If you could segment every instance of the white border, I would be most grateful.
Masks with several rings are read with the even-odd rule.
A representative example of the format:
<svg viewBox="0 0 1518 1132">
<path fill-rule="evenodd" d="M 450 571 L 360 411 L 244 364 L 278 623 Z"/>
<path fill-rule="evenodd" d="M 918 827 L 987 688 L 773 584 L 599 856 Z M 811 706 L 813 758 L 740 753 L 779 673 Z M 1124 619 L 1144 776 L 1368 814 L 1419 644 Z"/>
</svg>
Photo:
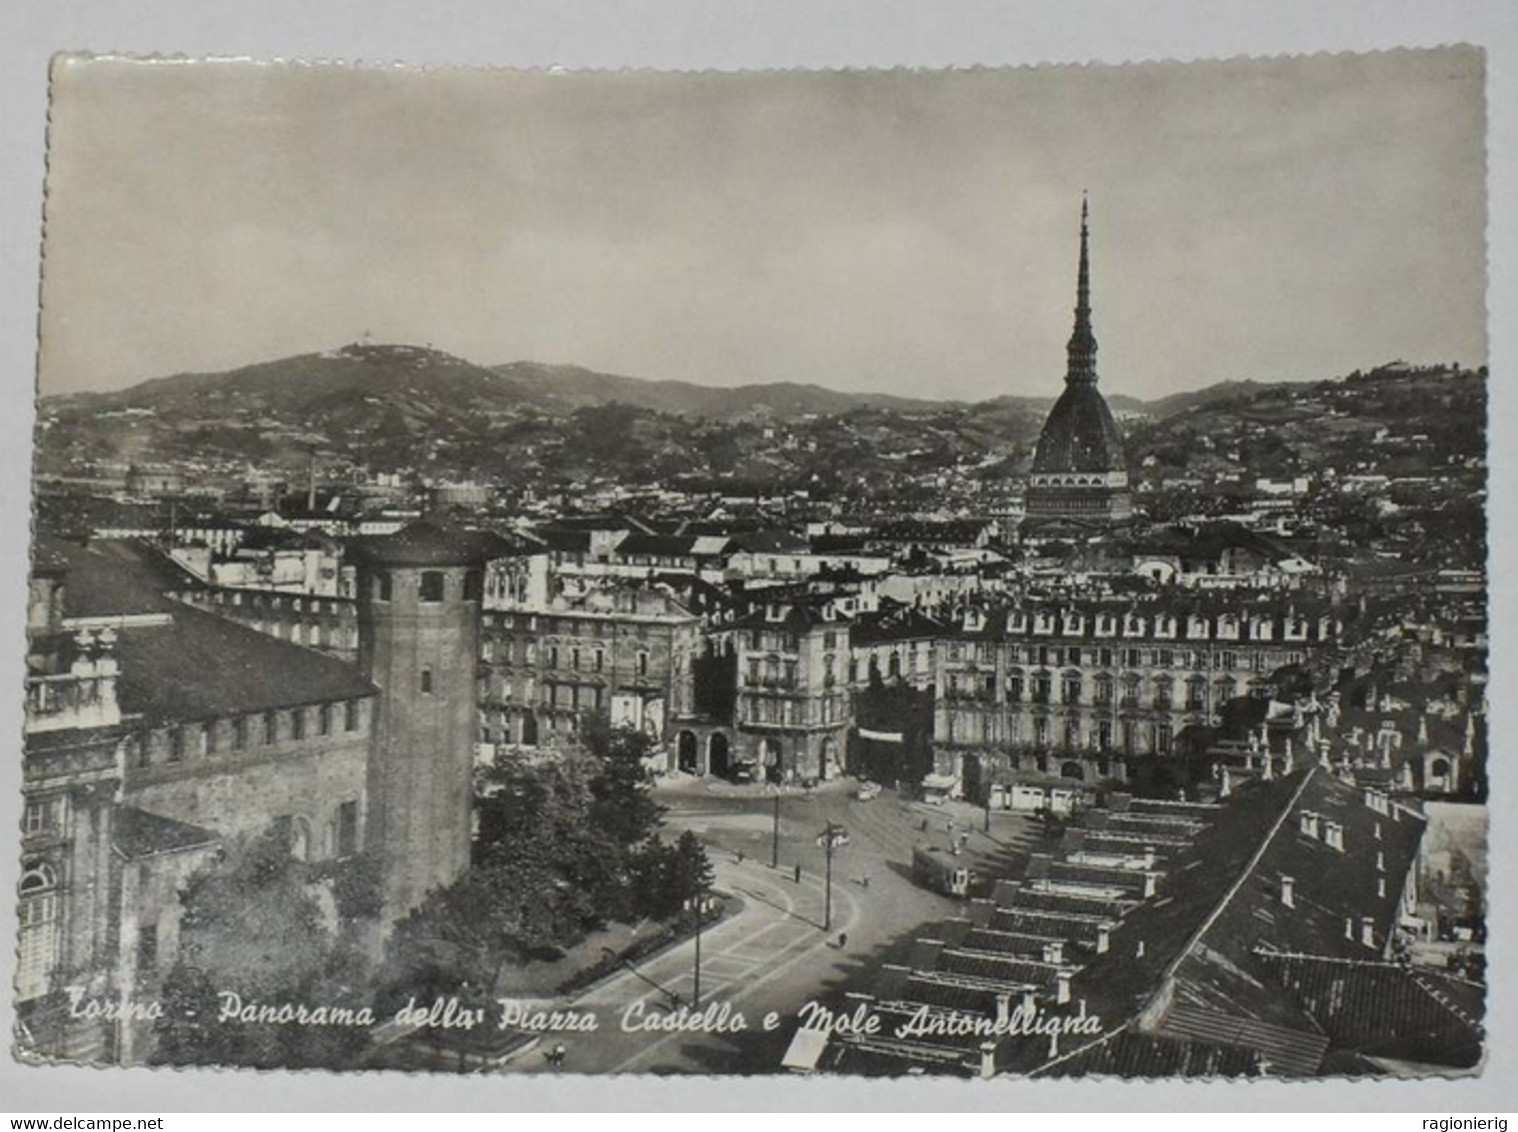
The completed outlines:
<svg viewBox="0 0 1518 1132">
<path fill-rule="evenodd" d="M 59 50 L 514 66 L 701 68 L 935 66 L 1210 58 L 1475 43 L 1488 52 L 1492 468 L 1493 796 L 1508 797 L 1508 736 L 1518 735 L 1514 652 L 1508 632 L 1518 613 L 1502 550 L 1513 546 L 1518 397 L 1512 391 L 1518 332 L 1514 237 L 1518 225 L 1518 11 L 1509 0 L 1375 3 L 1364 0 L 1276 0 L 1251 4 L 1206 0 L 1077 0 L 1034 2 L 632 0 L 628 2 L 495 0 L 56 0 L 6 4 L 0 39 L 0 377 L 8 399 L 0 420 L 0 671 L 0 893 L 15 890 L 19 795 L 25 572 L 47 62 Z M 1489 1063 L 1481 1079 L 1414 1083 L 1195 1084 L 626 1078 L 490 1079 L 412 1076 L 28 1068 L 0 1053 L 0 1109 L 57 1112 L 652 1109 L 748 1109 L 1217 1110 L 1421 1110 L 1429 1114 L 1518 1109 L 1518 1050 L 1513 1028 L 1514 853 L 1518 822 L 1510 804 L 1494 819 L 1491 952 L 1494 992 Z M 14 901 L 0 900 L 0 1038 L 9 1044 Z"/>
</svg>

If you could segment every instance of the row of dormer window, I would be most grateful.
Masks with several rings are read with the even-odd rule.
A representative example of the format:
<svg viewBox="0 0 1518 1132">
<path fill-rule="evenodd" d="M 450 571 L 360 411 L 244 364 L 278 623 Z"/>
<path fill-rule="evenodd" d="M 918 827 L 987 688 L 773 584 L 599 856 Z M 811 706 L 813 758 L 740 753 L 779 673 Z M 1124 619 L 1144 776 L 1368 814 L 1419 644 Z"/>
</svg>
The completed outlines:
<svg viewBox="0 0 1518 1132">
<path fill-rule="evenodd" d="M 1203 639 L 1267 641 L 1277 640 L 1302 641 L 1314 634 L 1321 640 L 1333 635 L 1337 625 L 1332 618 L 1324 617 L 1313 620 L 1296 615 L 1282 618 L 1225 614 L 1214 617 L 1190 615 L 1183 619 L 1169 614 L 1159 614 L 1152 617 L 1129 613 L 1121 616 L 1105 613 L 1090 616 L 1080 613 L 1015 610 L 1006 617 L 1006 632 L 1016 635 L 1096 636 L 1101 637 L 1151 637 L 1163 639 Z M 971 611 L 963 618 L 963 629 L 973 632 L 983 630 L 990 621 L 979 611 Z"/>
</svg>

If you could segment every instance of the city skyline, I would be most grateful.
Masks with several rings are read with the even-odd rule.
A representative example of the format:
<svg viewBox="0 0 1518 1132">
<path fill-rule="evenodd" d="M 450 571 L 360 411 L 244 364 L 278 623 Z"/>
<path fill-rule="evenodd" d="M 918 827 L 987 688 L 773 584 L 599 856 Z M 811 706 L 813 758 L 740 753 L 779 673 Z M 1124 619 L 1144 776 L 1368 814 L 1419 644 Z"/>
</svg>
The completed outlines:
<svg viewBox="0 0 1518 1132">
<path fill-rule="evenodd" d="M 1093 236 L 1103 253 L 1092 287 L 1108 394 L 1148 399 L 1229 379 L 1317 380 L 1386 361 L 1485 363 L 1480 53 L 1461 49 L 1218 64 L 794 76 L 677 75 L 634 87 L 625 76 L 481 75 L 280 65 L 203 70 L 114 62 L 56 68 L 43 311 L 42 394 L 114 389 L 181 372 L 213 372 L 362 339 L 431 345 L 486 366 L 522 359 L 719 387 L 789 381 L 853 391 L 970 401 L 1056 389 L 1062 361 L 1081 190 L 1091 192 Z M 75 175 L 105 151 L 116 177 Z"/>
</svg>

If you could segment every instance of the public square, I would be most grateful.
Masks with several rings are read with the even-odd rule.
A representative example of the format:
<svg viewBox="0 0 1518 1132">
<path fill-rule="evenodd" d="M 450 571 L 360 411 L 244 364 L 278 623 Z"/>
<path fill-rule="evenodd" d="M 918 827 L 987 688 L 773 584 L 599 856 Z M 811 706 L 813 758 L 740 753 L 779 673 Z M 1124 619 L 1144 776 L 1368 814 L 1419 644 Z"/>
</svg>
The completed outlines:
<svg viewBox="0 0 1518 1132">
<path fill-rule="evenodd" d="M 854 779 L 837 780 L 810 791 L 787 790 L 780 795 L 778 855 L 775 851 L 775 792 L 762 785 L 733 785 L 720 780 L 674 776 L 656 789 L 671 836 L 688 829 L 700 836 L 715 868 L 715 892 L 737 898 L 738 910 L 702 934 L 699 1006 L 723 1003 L 744 1014 L 749 1029 L 736 1034 L 628 1032 L 621 1025 L 630 1007 L 649 1020 L 695 1001 L 695 941 L 689 939 L 556 1005 L 597 1014 L 601 1028 L 593 1033 L 549 1034 L 506 1067 L 509 1072 L 548 1072 L 547 1052 L 562 1044 L 565 1073 L 775 1071 L 796 1024 L 796 1012 L 813 999 L 829 1004 L 915 936 L 918 927 L 961 912 L 964 902 L 930 891 L 911 877 L 914 844 L 946 846 L 969 835 L 961 855 L 981 874 L 999 876 L 1021 869 L 1039 828 L 1033 818 L 993 812 L 988 834 L 985 811 L 957 802 L 933 805 L 907 799 L 887 788 L 871 801 L 859 801 Z M 830 821 L 848 830 L 848 842 L 833 855 L 831 923 L 827 928 L 827 865 L 819 836 Z M 766 1033 L 760 1023 L 769 1011 L 781 1015 L 778 1027 Z"/>
</svg>

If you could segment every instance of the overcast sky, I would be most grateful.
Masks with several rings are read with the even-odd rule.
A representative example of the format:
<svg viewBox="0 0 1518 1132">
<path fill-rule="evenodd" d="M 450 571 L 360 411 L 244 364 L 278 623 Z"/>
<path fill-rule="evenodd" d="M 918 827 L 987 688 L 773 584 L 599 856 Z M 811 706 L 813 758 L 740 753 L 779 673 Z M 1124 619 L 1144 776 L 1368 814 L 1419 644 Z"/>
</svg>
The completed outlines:
<svg viewBox="0 0 1518 1132">
<path fill-rule="evenodd" d="M 114 388 L 174 372 L 215 370 L 356 341 L 427 343 L 483 364 L 529 359 L 718 385 L 785 380 L 912 395 L 974 398 L 1058 391 L 1071 319 L 1080 190 L 1091 191 L 1095 322 L 1103 389 L 1147 398 L 1228 378 L 1309 380 L 1392 359 L 1485 362 L 1483 74 L 1479 53 L 1455 49 L 1341 57 L 1055 69 L 730 75 L 535 74 L 289 65 L 73 62 L 54 68 L 43 295 L 42 392 Z"/>
</svg>

